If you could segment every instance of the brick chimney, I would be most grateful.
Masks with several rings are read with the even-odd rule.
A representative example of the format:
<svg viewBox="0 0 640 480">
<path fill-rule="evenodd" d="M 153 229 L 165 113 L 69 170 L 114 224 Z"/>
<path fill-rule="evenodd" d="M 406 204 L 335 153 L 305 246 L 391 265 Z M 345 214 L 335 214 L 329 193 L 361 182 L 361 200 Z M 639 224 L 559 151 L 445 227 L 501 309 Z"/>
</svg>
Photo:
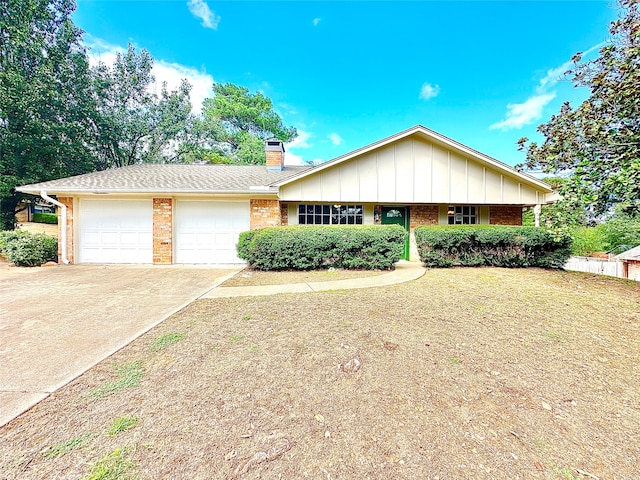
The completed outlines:
<svg viewBox="0 0 640 480">
<path fill-rule="evenodd" d="M 283 142 L 279 140 L 275 139 L 265 141 L 266 162 L 266 166 L 267 170 L 274 171 L 280 171 L 284 169 L 284 154 L 285 150 Z"/>
</svg>

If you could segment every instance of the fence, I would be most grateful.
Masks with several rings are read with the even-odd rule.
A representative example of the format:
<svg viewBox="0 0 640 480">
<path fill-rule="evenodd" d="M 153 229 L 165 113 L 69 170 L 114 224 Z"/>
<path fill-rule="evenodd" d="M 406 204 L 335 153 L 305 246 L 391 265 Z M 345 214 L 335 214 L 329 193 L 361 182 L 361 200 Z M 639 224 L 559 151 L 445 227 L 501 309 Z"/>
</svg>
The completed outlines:
<svg viewBox="0 0 640 480">
<path fill-rule="evenodd" d="M 565 270 L 569 270 L 590 273 L 603 275 L 624 278 L 623 267 L 623 262 L 617 261 L 612 261 L 605 259 L 589 257 L 570 257 L 564 267 Z"/>
</svg>

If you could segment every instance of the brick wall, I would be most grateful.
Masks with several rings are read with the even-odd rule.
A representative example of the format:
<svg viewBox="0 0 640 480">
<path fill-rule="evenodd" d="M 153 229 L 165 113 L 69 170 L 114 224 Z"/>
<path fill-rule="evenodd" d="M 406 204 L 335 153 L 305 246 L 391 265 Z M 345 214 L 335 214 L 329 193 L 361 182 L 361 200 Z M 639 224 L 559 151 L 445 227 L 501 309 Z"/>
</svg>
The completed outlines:
<svg viewBox="0 0 640 480">
<path fill-rule="evenodd" d="M 74 246 L 73 232 L 74 220 L 73 197 L 58 197 L 58 201 L 67 207 L 67 218 L 66 225 L 63 225 L 62 218 L 62 208 L 58 208 L 58 240 L 59 238 L 58 247 L 58 262 L 62 264 L 62 229 L 66 227 L 67 243 L 67 256 L 70 263 L 74 264 L 74 251 L 73 244 Z"/>
<path fill-rule="evenodd" d="M 172 223 L 173 225 L 172 213 L 173 203 L 171 198 L 153 198 L 153 264 L 172 264 Z"/>
<path fill-rule="evenodd" d="M 282 167 L 284 163 L 284 154 L 280 151 L 272 151 L 268 150 L 264 153 L 266 153 L 266 167 Z"/>
<path fill-rule="evenodd" d="M 489 218 L 490 218 L 489 224 L 493 225 L 522 225 L 522 207 L 516 206 L 489 206 L 490 212 Z"/>
<path fill-rule="evenodd" d="M 412 232 L 417 226 L 427 225 L 438 225 L 439 221 L 439 205 L 412 205 L 410 208 L 410 228 Z"/>
<path fill-rule="evenodd" d="M 288 204 L 284 203 L 280 203 L 280 207 L 281 225 L 288 225 Z"/>
<path fill-rule="evenodd" d="M 265 227 L 278 226 L 282 225 L 282 219 L 281 208 L 278 200 L 262 199 L 252 199 L 250 202 L 250 226 L 251 230 Z"/>
</svg>

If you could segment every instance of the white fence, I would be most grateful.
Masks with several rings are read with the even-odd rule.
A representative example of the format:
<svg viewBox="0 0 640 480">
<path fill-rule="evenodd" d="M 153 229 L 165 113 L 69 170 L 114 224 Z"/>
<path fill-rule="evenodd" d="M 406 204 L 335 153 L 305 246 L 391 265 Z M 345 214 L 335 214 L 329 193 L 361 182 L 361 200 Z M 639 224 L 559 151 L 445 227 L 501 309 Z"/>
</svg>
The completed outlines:
<svg viewBox="0 0 640 480">
<path fill-rule="evenodd" d="M 587 257 L 570 257 L 564 267 L 565 270 L 569 270 L 590 273 L 610 276 L 624 278 L 623 271 L 623 262 L 617 261 L 610 261 L 606 259 Z"/>
</svg>

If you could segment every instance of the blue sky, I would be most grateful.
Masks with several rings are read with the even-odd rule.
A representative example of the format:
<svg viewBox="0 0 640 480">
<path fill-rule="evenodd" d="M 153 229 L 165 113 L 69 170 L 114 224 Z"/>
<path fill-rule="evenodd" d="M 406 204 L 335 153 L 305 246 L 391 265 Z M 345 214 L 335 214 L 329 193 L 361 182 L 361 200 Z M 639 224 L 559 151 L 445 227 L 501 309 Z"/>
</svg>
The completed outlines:
<svg viewBox="0 0 640 480">
<path fill-rule="evenodd" d="M 536 127 L 558 111 L 563 101 L 580 102 L 589 93 L 560 79 L 575 52 L 592 51 L 590 57 L 597 55 L 597 48 L 609 38 L 608 25 L 617 16 L 611 1 L 410 1 L 406 2 L 368 1 L 295 1 L 269 2 L 194 0 L 79 0 L 74 22 L 85 31 L 85 41 L 92 57 L 108 63 L 131 42 L 138 48 L 146 48 L 156 60 L 155 77 L 176 86 L 182 76 L 193 84 L 192 100 L 196 109 L 210 94 L 213 81 L 234 83 L 268 95 L 287 124 L 298 128 L 299 138 L 288 146 L 287 163 L 327 160 L 413 126 L 419 123 L 511 165 L 524 161 L 524 154 L 517 151 L 516 141 L 522 136 L 537 139 Z"/>
</svg>

